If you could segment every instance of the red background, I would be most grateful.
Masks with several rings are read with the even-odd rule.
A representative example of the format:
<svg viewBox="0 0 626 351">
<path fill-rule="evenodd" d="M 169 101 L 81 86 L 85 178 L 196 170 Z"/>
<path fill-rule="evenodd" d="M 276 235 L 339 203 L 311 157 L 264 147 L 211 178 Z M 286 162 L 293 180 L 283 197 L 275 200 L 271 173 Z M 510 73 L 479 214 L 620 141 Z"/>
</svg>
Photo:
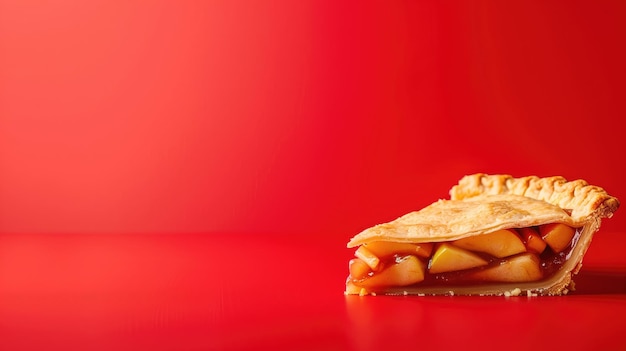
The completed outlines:
<svg viewBox="0 0 626 351">
<path fill-rule="evenodd" d="M 188 269 L 181 257 L 191 249 L 191 257 L 202 257 L 200 249 L 215 253 L 205 240 L 229 240 L 241 234 L 276 244 L 285 239 L 316 242 L 328 259 L 324 267 L 344 278 L 350 252 L 343 247 L 349 238 L 364 228 L 422 207 L 448 195 L 448 190 L 464 175 L 478 172 L 539 176 L 562 175 L 569 179 L 583 178 L 624 200 L 623 152 L 626 150 L 623 119 L 626 115 L 626 2 L 425 2 L 425 1 L 0 1 L 0 233 L 4 234 L 5 263 L 14 265 L 0 273 L 0 293 L 13 294 L 13 306 L 21 306 L 26 292 L 112 291 L 137 281 L 121 274 L 125 268 L 143 276 L 140 286 L 154 292 L 170 291 L 156 282 L 158 274 L 173 277 Z M 23 308 L 0 306 L 0 312 L 21 322 L 0 326 L 3 337 L 19 335 L 28 325 L 43 325 L 60 316 L 53 303 L 67 302 L 42 299 L 46 313 L 38 320 L 37 308 L 25 302 Z M 620 213 L 603 225 L 592 261 L 602 266 L 617 264 L 626 218 Z M 108 300 L 102 306 L 85 300 L 75 311 L 115 305 L 119 312 L 126 308 Z M 174 259 L 180 271 L 163 264 L 145 272 L 159 257 Z M 190 290 L 200 269 L 181 277 Z M 63 320 L 71 326 L 81 325 L 80 312 Z M 165 235 L 142 245 L 136 235 Z M 315 283 L 341 292 L 342 282 Z M 94 280 L 90 270 L 109 278 L 107 284 Z M 103 264 L 113 252 L 119 257 L 111 267 Z M 92 322 L 100 326 L 116 320 L 109 316 Z M 235 336 L 219 346 L 244 347 L 234 342 Z M 281 255 L 280 248 L 263 246 L 272 255 Z M 128 234 L 128 238 L 98 237 L 105 234 Z M 217 325 L 227 331 L 235 317 Z M 52 329 L 50 336 L 68 331 Z"/>
<path fill-rule="evenodd" d="M 348 236 L 367 225 L 388 219 L 446 196 L 449 188 L 463 175 L 475 172 L 550 175 L 585 179 L 624 199 L 622 152 L 626 150 L 621 119 L 626 115 L 626 51 L 625 4 L 619 1 L 596 4 L 466 2 L 443 4 L 410 1 L 385 4 L 367 2 L 279 1 L 136 2 L 120 1 L 2 1 L 0 13 L 0 231 L 13 233 L 100 232 L 292 232 Z M 624 215 L 606 225 L 623 227 Z"/>
</svg>

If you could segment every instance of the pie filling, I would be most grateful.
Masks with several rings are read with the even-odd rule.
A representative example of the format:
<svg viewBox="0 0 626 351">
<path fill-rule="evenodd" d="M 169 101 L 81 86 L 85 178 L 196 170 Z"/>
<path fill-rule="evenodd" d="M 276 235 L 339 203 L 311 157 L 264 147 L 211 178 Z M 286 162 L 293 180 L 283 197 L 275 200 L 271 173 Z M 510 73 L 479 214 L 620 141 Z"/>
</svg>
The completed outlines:
<svg viewBox="0 0 626 351">
<path fill-rule="evenodd" d="M 500 230 L 492 233 L 472 236 L 458 240 L 432 243 L 405 243 L 382 241 L 372 242 L 359 246 L 349 264 L 349 275 L 346 286 L 346 294 L 363 294 L 381 292 L 400 287 L 428 287 L 465 286 L 494 283 L 526 283 L 537 282 L 552 277 L 567 262 L 580 237 L 582 228 L 574 228 L 558 222 L 539 226 Z"/>
</svg>

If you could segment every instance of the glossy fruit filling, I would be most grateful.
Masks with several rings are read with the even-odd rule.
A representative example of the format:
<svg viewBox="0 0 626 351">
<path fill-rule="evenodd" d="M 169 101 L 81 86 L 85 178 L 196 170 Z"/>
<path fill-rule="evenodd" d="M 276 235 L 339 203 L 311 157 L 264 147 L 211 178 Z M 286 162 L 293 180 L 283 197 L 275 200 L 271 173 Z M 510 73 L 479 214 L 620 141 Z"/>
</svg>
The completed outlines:
<svg viewBox="0 0 626 351">
<path fill-rule="evenodd" d="M 481 283 L 519 283 L 539 281 L 554 275 L 567 260 L 580 235 L 580 231 L 559 222 L 533 227 L 500 230 L 492 233 L 473 236 L 453 241 L 430 243 L 404 243 L 377 241 L 361 245 L 355 252 L 355 258 L 349 261 L 349 274 L 346 292 L 352 294 L 382 290 L 388 287 L 466 285 Z"/>
</svg>

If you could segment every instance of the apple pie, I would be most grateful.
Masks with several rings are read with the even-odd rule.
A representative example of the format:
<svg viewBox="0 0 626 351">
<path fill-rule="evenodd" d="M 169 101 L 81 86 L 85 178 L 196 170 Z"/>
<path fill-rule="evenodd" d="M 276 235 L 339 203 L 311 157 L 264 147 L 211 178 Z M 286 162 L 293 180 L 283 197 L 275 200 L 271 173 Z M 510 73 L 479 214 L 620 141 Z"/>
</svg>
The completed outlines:
<svg viewBox="0 0 626 351">
<path fill-rule="evenodd" d="M 390 222 L 373 226 L 354 236 L 347 244 L 347 248 L 356 248 L 355 256 L 350 262 L 345 294 L 432 295 L 563 295 L 574 289 L 572 278 L 581 268 L 583 257 L 600 225 L 602 218 L 610 218 L 619 206 L 619 201 L 600 187 L 588 184 L 585 180 L 568 181 L 560 176 L 542 178 L 534 176 L 516 178 L 509 175 L 474 174 L 463 177 L 450 191 L 450 199 L 439 200 L 420 210 L 406 214 Z"/>
</svg>

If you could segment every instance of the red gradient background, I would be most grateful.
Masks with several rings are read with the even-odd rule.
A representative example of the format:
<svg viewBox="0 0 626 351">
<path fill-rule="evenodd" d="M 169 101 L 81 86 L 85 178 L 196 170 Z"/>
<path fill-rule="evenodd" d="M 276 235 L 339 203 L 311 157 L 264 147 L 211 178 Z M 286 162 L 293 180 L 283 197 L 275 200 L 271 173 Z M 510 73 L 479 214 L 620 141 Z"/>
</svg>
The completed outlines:
<svg viewBox="0 0 626 351">
<path fill-rule="evenodd" d="M 362 227 L 420 207 L 446 195 L 449 187 L 465 174 L 475 172 L 550 175 L 587 179 L 624 198 L 623 169 L 626 63 L 625 5 L 620 0 L 597 5 L 468 3 L 394 2 L 385 5 L 367 2 L 279 1 L 140 2 L 104 1 L 19 2 L 3 1 L 0 10 L 0 231 L 14 233 L 99 232 L 291 232 L 324 233 L 329 226 L 348 235 Z M 623 227 L 624 219 L 619 216 L 609 224 Z"/>
<path fill-rule="evenodd" d="M 27 273 L 40 277 L 71 272 L 57 278 L 80 291 L 133 283 L 115 273 L 137 259 L 147 266 L 159 257 L 180 257 L 164 248 L 185 244 L 205 248 L 210 239 L 228 240 L 240 234 L 277 241 L 286 236 L 332 248 L 330 262 L 342 262 L 351 255 L 342 246 L 358 231 L 448 196 L 448 189 L 464 175 L 477 172 L 581 178 L 625 199 L 624 169 L 626 98 L 626 3 L 622 1 L 487 2 L 369 1 L 18 1 L 0 0 L 0 230 L 9 248 L 24 250 L 21 254 L 5 252 L 5 263 L 28 265 L 33 259 L 46 267 L 41 249 L 57 259 L 68 253 L 71 263 L 48 266 L 45 274 L 30 266 L 1 274 L 5 293 L 53 289 L 59 284 L 37 279 L 25 283 L 18 277 Z M 599 246 L 619 256 L 626 217 L 620 214 L 602 224 L 606 239 L 598 236 Z M 164 235 L 166 242 L 131 254 L 123 246 L 135 247 L 137 235 Z M 31 314 L 4 306 L 4 313 L 23 321 L 1 335 L 15 335 Z M 100 244 L 122 255 L 113 272 L 100 266 L 107 257 Z M 112 279 L 107 286 L 86 278 L 93 267 Z M 163 272 L 151 271 L 144 280 L 150 288 L 160 292 L 155 279 L 169 268 L 157 265 Z M 97 235 L 122 234 L 132 238 L 117 244 Z M 616 262 L 596 250 L 596 262 Z M 81 249 L 96 256 L 75 256 Z M 68 244 L 66 234 L 79 235 Z M 66 321 L 79 326 L 79 317 Z M 85 261 L 87 269 L 74 267 Z"/>
</svg>

